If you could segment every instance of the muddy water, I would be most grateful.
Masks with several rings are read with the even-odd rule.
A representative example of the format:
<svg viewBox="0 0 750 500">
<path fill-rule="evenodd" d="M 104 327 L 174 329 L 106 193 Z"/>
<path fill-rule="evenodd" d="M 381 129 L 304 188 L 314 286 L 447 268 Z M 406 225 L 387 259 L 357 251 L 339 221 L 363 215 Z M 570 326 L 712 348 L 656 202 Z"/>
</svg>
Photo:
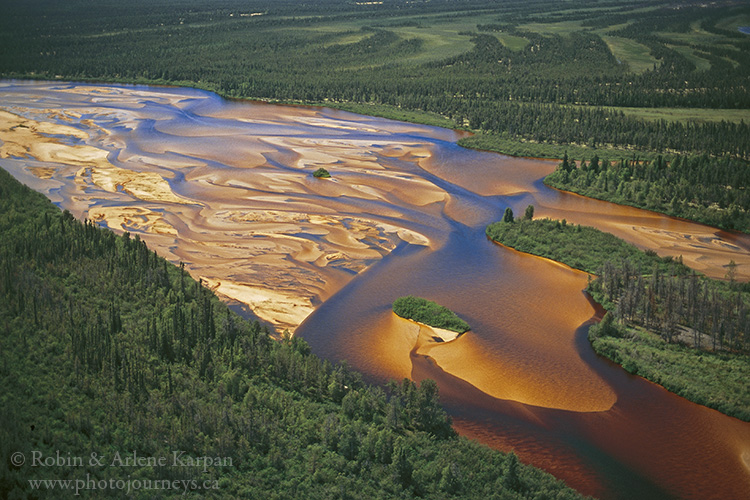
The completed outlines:
<svg viewBox="0 0 750 500">
<path fill-rule="evenodd" d="M 586 324 L 598 312 L 582 292 L 588 278 L 582 273 L 492 244 L 484 236 L 484 225 L 499 218 L 507 205 L 519 214 L 531 202 L 539 215 L 595 226 L 664 255 L 682 256 L 686 263 L 712 276 L 723 277 L 726 264 L 733 259 L 743 280 L 750 279 L 750 238 L 646 212 L 554 191 L 543 186 L 540 180 L 555 167 L 553 162 L 515 159 L 457 148 L 455 132 L 318 109 L 226 102 L 210 94 L 195 90 L 46 83 L 2 82 L 0 86 L 0 165 L 78 216 L 91 218 L 108 227 L 137 233 L 162 254 L 185 265 L 227 297 L 251 306 L 257 314 L 281 327 L 297 328 L 319 354 L 334 360 L 344 359 L 373 380 L 404 377 L 437 379 L 444 402 L 461 433 L 504 450 L 514 449 L 523 459 L 554 473 L 582 492 L 606 498 L 744 498 L 750 490 L 750 425 L 688 402 L 595 356 L 585 338 Z M 395 318 L 389 309 L 393 298 L 407 294 L 424 296 L 450 307 L 471 324 L 473 330 L 451 343 L 421 342 L 417 325 Z M 333 174 L 333 180 L 314 180 L 309 173 L 322 165 Z"/>
</svg>

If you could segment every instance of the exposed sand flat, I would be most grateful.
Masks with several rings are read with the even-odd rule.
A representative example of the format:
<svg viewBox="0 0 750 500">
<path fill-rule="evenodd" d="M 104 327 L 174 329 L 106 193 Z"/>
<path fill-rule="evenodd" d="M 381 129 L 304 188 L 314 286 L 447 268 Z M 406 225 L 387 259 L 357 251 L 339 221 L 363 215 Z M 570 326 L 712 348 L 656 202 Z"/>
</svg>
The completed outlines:
<svg viewBox="0 0 750 500">
<path fill-rule="evenodd" d="M 406 327 L 413 335 L 415 345 L 417 349 L 425 344 L 432 344 L 450 342 L 455 340 L 461 335 L 457 332 L 432 326 L 412 320 L 400 317 L 394 313 L 397 322 L 404 322 L 412 326 Z M 420 352 L 418 350 L 414 352 Z"/>
<path fill-rule="evenodd" d="M 91 178 L 92 182 L 106 191 L 114 193 L 121 189 L 137 199 L 145 201 L 156 201 L 168 203 L 189 204 L 194 203 L 189 200 L 174 194 L 167 181 L 158 174 L 153 172 L 138 172 L 111 166 L 106 167 L 96 167 L 91 170 Z"/>
<path fill-rule="evenodd" d="M 747 257 L 748 250 L 730 240 L 722 239 L 716 230 L 708 227 L 696 225 L 695 229 L 690 232 L 681 232 L 650 227 L 636 226 L 626 226 L 625 231 L 629 231 L 634 235 L 629 238 L 642 248 L 659 248 L 659 254 L 665 256 L 682 257 L 684 263 L 690 267 L 715 278 L 724 278 L 730 261 L 735 260 L 737 276 L 746 280 L 750 277 L 750 261 Z"/>
<path fill-rule="evenodd" d="M 209 287 L 221 294 L 250 306 L 254 313 L 268 322 L 279 324 L 298 325 L 312 312 L 313 308 L 310 300 L 294 295 L 259 287 L 236 283 L 224 283 L 206 278 Z"/>
<path fill-rule="evenodd" d="M 425 324 L 418 323 L 419 327 L 419 335 L 422 339 L 420 346 L 426 343 L 439 344 L 451 342 L 457 339 L 461 334 L 454 331 L 430 326 Z M 421 355 L 422 353 L 419 349 L 416 352 Z"/>
<path fill-rule="evenodd" d="M 323 128 L 329 128 L 337 130 L 345 130 L 362 132 L 379 133 L 381 130 L 372 127 L 368 127 L 360 123 L 352 122 L 348 123 L 344 121 L 333 122 L 314 117 L 302 117 L 302 116 L 295 119 L 299 122 Z"/>
<path fill-rule="evenodd" d="M 0 157 L 14 174 L 51 195 L 81 218 L 88 218 L 113 229 L 138 233 L 151 247 L 173 260 L 183 260 L 192 275 L 209 277 L 219 293 L 248 304 L 260 316 L 280 328 L 295 329 L 317 303 L 332 295 L 354 276 L 404 242 L 415 245 L 432 245 L 437 233 L 421 234 L 416 208 L 442 203 L 450 196 L 442 189 L 416 174 L 384 167 L 379 160 L 381 146 L 359 135 L 383 133 L 382 128 L 355 120 L 332 120 L 313 109 L 259 105 L 233 106 L 211 101 L 209 94 L 201 92 L 35 82 L 2 88 L 14 90 L 5 96 L 0 111 Z M 390 157 L 422 157 L 431 154 L 425 145 L 400 138 L 387 144 Z M 336 171 L 333 179 L 317 180 L 309 174 L 321 165 Z M 201 114 L 191 110 L 201 104 Z M 439 218 L 440 208 L 431 211 Z"/>
<path fill-rule="evenodd" d="M 152 210 L 136 207 L 115 207 L 99 206 L 89 210 L 89 219 L 95 222 L 105 222 L 113 227 L 121 228 L 125 228 L 129 231 L 177 236 L 177 231 L 173 226 L 166 222 L 161 214 Z"/>
<path fill-rule="evenodd" d="M 28 169 L 32 174 L 41 179 L 51 179 L 56 170 L 55 168 L 51 167 L 28 167 Z"/>
<path fill-rule="evenodd" d="M 80 170 L 78 174 L 83 175 L 90 172 L 92 182 L 106 191 L 114 193 L 121 189 L 139 199 L 147 201 L 161 201 L 173 203 L 192 203 L 173 194 L 168 183 L 158 174 L 151 172 L 138 172 L 115 167 L 108 160 L 109 151 L 86 145 L 69 145 L 60 142 L 60 136 L 70 139 L 88 139 L 88 134 L 74 127 L 49 122 L 30 120 L 15 114 L 0 110 L 0 158 L 29 157 L 42 162 L 92 168 L 89 170 Z M 45 168 L 33 167 L 29 170 L 40 178 L 51 179 L 54 175 L 55 169 L 51 167 Z M 52 120 L 69 119 L 66 114 L 54 113 L 48 116 Z"/>
<path fill-rule="evenodd" d="M 88 136 L 77 128 L 50 122 L 38 122 L 0 109 L 0 139 L 2 143 L 0 147 L 0 158 L 29 157 L 45 162 L 84 166 L 103 165 L 108 164 L 106 151 L 91 146 L 81 145 L 73 146 L 61 143 L 60 139 L 49 135 L 68 137 L 72 139 L 84 139 Z"/>
<path fill-rule="evenodd" d="M 25 118 L 16 114 L 4 110 L 0 110 L 0 130 L 4 133 L 12 132 L 20 135 L 18 142 L 23 143 L 28 142 L 28 137 L 24 137 L 23 134 L 47 135 L 61 135 L 81 139 L 88 139 L 88 134 L 82 130 L 56 122 L 41 122 Z M 71 119 L 61 112 L 52 110 L 47 110 L 49 116 L 55 120 L 64 121 L 71 121 Z"/>
<path fill-rule="evenodd" d="M 580 412 L 598 412 L 610 410 L 617 400 L 616 394 L 590 370 L 588 378 L 581 376 L 588 371 L 575 363 L 557 363 L 551 366 L 556 372 L 576 374 L 576 378 L 581 379 L 584 387 L 577 385 L 560 389 L 564 385 L 548 379 L 549 374 L 542 372 L 538 373 L 530 372 L 527 364 L 514 362 L 487 350 L 487 346 L 468 333 L 447 344 L 431 344 L 420 348 L 416 353 L 431 357 L 443 370 L 468 382 L 486 394 L 501 400 L 515 401 L 534 406 Z"/>
</svg>

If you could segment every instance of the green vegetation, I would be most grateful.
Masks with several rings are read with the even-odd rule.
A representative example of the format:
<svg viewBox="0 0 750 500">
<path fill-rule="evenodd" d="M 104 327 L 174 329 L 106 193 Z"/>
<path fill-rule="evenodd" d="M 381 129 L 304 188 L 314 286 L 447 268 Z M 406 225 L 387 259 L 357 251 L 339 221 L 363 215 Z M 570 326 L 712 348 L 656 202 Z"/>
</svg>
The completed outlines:
<svg viewBox="0 0 750 500">
<path fill-rule="evenodd" d="M 69 1 L 35 0 L 7 3 L 0 18 L 0 77 L 186 85 L 233 97 L 326 104 L 353 111 L 481 132 L 461 144 L 519 155 L 558 157 L 565 151 L 590 162 L 577 167 L 573 161 L 547 179 L 551 185 L 748 232 L 747 164 L 735 158 L 750 158 L 750 121 L 742 118 L 749 107 L 750 39 L 735 29 L 750 16 L 750 5 L 728 2 L 673 7 L 673 2 L 650 0 L 643 2 L 468 1 L 385 2 L 225 0 L 207 3 L 196 0 Z M 219 491 L 190 492 L 192 497 L 327 498 L 352 492 L 375 498 L 495 497 L 572 498 L 577 495 L 541 472 L 518 464 L 515 454 L 506 456 L 454 436 L 432 382 L 391 384 L 387 392 L 363 384 L 357 374 L 315 358 L 299 338 L 273 342 L 266 327 L 234 316 L 213 294 L 126 234 L 120 238 L 89 223 L 81 224 L 0 172 L 0 380 L 0 446 L 6 458 L 14 452 L 131 453 L 157 458 L 182 449 L 192 457 L 232 457 L 233 466 L 197 471 L 166 467 L 49 469 L 47 478 L 82 479 L 87 472 L 97 479 L 204 479 L 214 481 Z M 748 301 L 742 287 L 705 280 L 655 256 L 635 257 L 613 244 L 622 266 L 602 267 L 590 290 L 612 311 L 595 343 L 638 341 L 620 360 L 628 367 L 669 384 L 662 368 L 658 375 L 648 367 L 672 360 L 673 344 L 687 332 L 699 348 L 706 336 L 717 350 L 749 350 Z M 746 419 L 746 402 L 747 357 L 703 353 L 684 357 L 680 365 L 729 366 L 739 386 L 699 397 L 694 390 L 708 378 L 727 379 L 724 369 L 685 376 L 671 389 Z M 510 210 L 507 225 L 518 231 L 516 244 L 558 231 L 571 265 L 592 268 L 601 256 L 586 256 L 605 243 L 586 229 L 560 223 L 514 221 Z M 27 482 L 38 470 L 12 467 L 7 459 L 0 468 L 0 497 L 37 497 Z M 642 325 L 659 335 L 624 338 L 622 327 Z M 664 161 L 657 156 L 675 152 L 705 155 Z M 591 166 L 599 153 L 619 162 Z M 583 254 L 572 240 L 590 241 Z M 116 489 L 95 494 L 121 496 Z"/>
<path fill-rule="evenodd" d="M 470 326 L 463 320 L 447 308 L 427 299 L 411 296 L 405 296 L 395 300 L 392 307 L 395 314 L 401 317 L 423 323 L 433 327 L 450 330 L 459 333 L 463 333 L 470 330 Z"/>
<path fill-rule="evenodd" d="M 650 270 L 656 265 L 665 272 L 672 266 L 677 265 L 671 258 L 663 259 L 652 253 L 645 253 L 634 246 L 613 235 L 598 230 L 592 227 L 568 224 L 566 220 L 538 219 L 532 220 L 528 217 L 522 220 L 512 219 L 513 213 L 507 209 L 502 221 L 490 224 L 486 229 L 487 236 L 494 241 L 517 250 L 561 262 L 571 267 L 594 274 L 608 261 L 617 262 L 629 260 L 644 269 Z"/>
<path fill-rule="evenodd" d="M 659 64 L 658 60 L 652 56 L 649 47 L 632 39 L 603 35 L 602 38 L 618 61 L 626 61 L 630 70 L 636 74 L 641 74 L 648 70 L 652 69 Z"/>
<path fill-rule="evenodd" d="M 558 159 L 567 154 L 581 158 L 590 158 L 597 155 L 605 156 L 613 160 L 632 159 L 635 152 L 631 149 L 618 148 L 604 146 L 592 147 L 584 145 L 562 144 L 555 144 L 547 142 L 536 142 L 529 140 L 520 140 L 516 138 L 512 138 L 506 134 L 499 134 L 488 132 L 481 132 L 459 140 L 458 144 L 463 147 L 496 152 L 511 156 L 524 157 Z M 657 153 L 639 153 L 640 158 L 649 158 L 656 157 Z"/>
<path fill-rule="evenodd" d="M 725 157 L 720 159 L 704 156 L 674 156 L 668 159 L 658 155 L 653 161 L 635 158 L 613 162 L 608 160 L 600 161 L 598 156 L 592 156 L 590 162 L 582 161 L 579 166 L 565 155 L 557 170 L 545 178 L 545 184 L 587 196 L 664 213 L 727 229 L 750 232 L 750 162 Z"/>
<path fill-rule="evenodd" d="M 425 112 L 417 110 L 408 110 L 390 105 L 366 103 L 334 102 L 328 101 L 320 104 L 328 107 L 365 115 L 374 116 L 395 120 L 446 128 L 455 128 L 456 124 L 449 118 L 440 115 L 436 113 Z"/>
<path fill-rule="evenodd" d="M 325 168 L 321 167 L 311 174 L 316 178 L 331 178 L 330 174 Z"/>
<path fill-rule="evenodd" d="M 668 342 L 691 343 L 696 349 L 709 345 L 712 350 L 729 350 L 750 353 L 750 285 L 742 285 L 732 281 L 728 282 L 709 279 L 691 272 L 684 266 L 672 262 L 666 272 L 662 266 L 644 267 L 628 259 L 618 262 L 606 262 L 597 270 L 598 278 L 589 284 L 588 290 L 597 301 L 613 312 L 616 318 L 622 323 L 642 326 L 658 334 Z"/>
<path fill-rule="evenodd" d="M 113 481 L 139 481 L 140 488 L 130 492 L 134 498 L 328 498 L 348 494 L 379 498 L 578 498 L 577 494 L 542 471 L 518 464 L 515 454 L 505 455 L 455 435 L 448 417 L 438 403 L 437 387 L 433 381 L 390 383 L 386 390 L 364 384 L 358 374 L 315 357 L 303 340 L 288 337 L 274 342 L 267 327 L 237 317 L 206 288 L 149 250 L 138 237 L 118 236 L 89 222 L 80 223 L 0 169 L 0 380 L 0 450 L 5 459 L 0 466 L 0 498 L 38 498 L 28 480 L 41 479 Z M 112 457 L 166 457 L 166 465 L 98 466 L 89 462 L 90 453 Z M 48 457 L 84 457 L 83 466 L 31 467 L 33 449 Z M 181 462 L 211 457 L 214 464 L 173 467 L 174 451 L 184 451 Z M 96 497 L 122 497 L 124 491 L 110 487 L 91 494 Z M 17 452 L 25 453 L 27 464 L 16 468 L 8 457 Z M 179 482 L 173 491 L 160 488 L 153 481 Z"/>
<path fill-rule="evenodd" d="M 750 360 L 743 354 L 708 352 L 677 344 L 670 344 L 656 335 L 640 328 L 619 327 L 615 335 L 610 329 L 607 335 L 602 333 L 602 322 L 589 328 L 589 338 L 595 351 L 621 365 L 630 373 L 644 377 L 689 400 L 745 421 L 750 421 L 750 393 L 747 389 L 747 382 L 750 378 Z"/>
<path fill-rule="evenodd" d="M 669 122 L 680 121 L 691 121 L 704 123 L 725 121 L 738 124 L 744 121 L 750 120 L 750 112 L 745 109 L 717 109 L 685 108 L 654 108 L 632 107 L 618 107 L 616 108 L 605 108 L 615 111 L 621 112 L 627 116 L 631 116 L 647 120 L 654 121 L 664 120 Z M 582 157 L 583 155 L 569 151 L 577 157 Z M 610 155 L 607 156 L 613 159 L 621 159 Z M 600 151 L 599 156 L 603 157 Z M 633 152 L 629 152 L 631 157 Z"/>
<path fill-rule="evenodd" d="M 604 3 L 539 1 L 494 2 L 489 0 L 410 2 L 395 0 L 375 3 L 334 0 L 295 1 L 231 0 L 208 4 L 194 0 L 134 0 L 130 2 L 72 0 L 65 2 L 35 0 L 8 4 L 0 21 L 0 76 L 187 85 L 214 91 L 226 96 L 286 102 L 326 103 L 363 112 L 486 132 L 494 148 L 515 155 L 555 156 L 550 147 L 571 146 L 616 151 L 637 151 L 654 153 L 675 151 L 746 157 L 750 154 L 750 120 L 740 118 L 749 109 L 750 39 L 737 31 L 737 25 L 750 17 L 750 5 L 724 2 L 675 8 L 669 1 L 653 0 L 634 4 L 619 0 Z M 662 120 L 627 111 L 634 107 L 661 110 L 686 109 L 687 120 Z M 731 121 L 712 111 L 709 120 L 700 110 L 726 110 Z"/>
<path fill-rule="evenodd" d="M 589 337 L 596 352 L 621 364 L 629 371 L 647 378 L 688 399 L 750 422 L 750 395 L 747 391 L 747 382 L 750 372 L 750 286 L 709 279 L 699 275 L 672 258 L 659 258 L 654 252 L 643 252 L 614 236 L 589 227 L 576 226 L 548 219 L 507 221 L 503 220 L 487 227 L 488 236 L 498 242 L 522 251 L 549 258 L 598 275 L 588 286 L 589 293 L 609 311 L 599 324 L 591 327 Z M 704 350 L 710 346 L 713 352 Z"/>
</svg>

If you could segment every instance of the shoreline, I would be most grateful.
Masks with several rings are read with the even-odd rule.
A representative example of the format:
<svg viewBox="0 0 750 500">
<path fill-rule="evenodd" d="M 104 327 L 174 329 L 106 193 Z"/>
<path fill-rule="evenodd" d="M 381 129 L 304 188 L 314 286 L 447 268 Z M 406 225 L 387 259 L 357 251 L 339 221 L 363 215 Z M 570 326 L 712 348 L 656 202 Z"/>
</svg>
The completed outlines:
<svg viewBox="0 0 750 500">
<path fill-rule="evenodd" d="M 420 329 L 417 336 L 422 336 L 422 329 L 426 329 L 433 333 L 433 335 L 426 334 L 430 338 L 433 343 L 438 344 L 446 344 L 456 340 L 456 339 L 472 330 L 461 333 L 436 327 L 408 318 L 400 316 L 394 312 L 392 312 L 397 318 L 416 324 Z"/>
</svg>

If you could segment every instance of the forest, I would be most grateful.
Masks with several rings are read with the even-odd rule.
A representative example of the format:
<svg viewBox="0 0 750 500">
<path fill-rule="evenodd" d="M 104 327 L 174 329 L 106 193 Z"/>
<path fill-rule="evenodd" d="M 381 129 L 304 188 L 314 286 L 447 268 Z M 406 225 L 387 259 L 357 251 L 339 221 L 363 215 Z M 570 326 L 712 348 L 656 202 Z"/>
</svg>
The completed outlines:
<svg viewBox="0 0 750 500">
<path fill-rule="evenodd" d="M 677 259 L 661 258 L 653 252 L 644 252 L 616 237 L 593 228 L 549 219 L 515 218 L 511 216 L 488 226 L 487 235 L 494 241 L 518 250 L 552 259 L 596 275 L 587 288 L 588 293 L 608 311 L 600 323 L 591 327 L 589 336 L 595 351 L 623 365 L 627 370 L 645 377 L 688 399 L 750 422 L 750 396 L 745 385 L 750 373 L 747 355 L 750 351 L 750 286 L 733 281 L 729 266 L 729 282 L 710 279 L 693 271 Z"/>
<path fill-rule="evenodd" d="M 750 16 L 749 5 L 726 1 L 677 7 L 665 1 L 554 2 L 550 0 L 495 2 L 486 0 L 413 2 L 402 0 L 352 3 L 341 0 L 322 0 L 302 3 L 225 0 L 208 4 L 196 0 L 112 2 L 32 0 L 7 4 L 0 25 L 0 77 L 87 80 L 186 85 L 212 90 L 229 97 L 325 104 L 331 106 L 365 105 L 391 116 L 407 111 L 441 116 L 454 126 L 484 133 L 484 148 L 514 152 L 513 144 L 545 152 L 545 145 L 575 145 L 592 151 L 627 150 L 662 153 L 686 152 L 747 159 L 750 154 L 750 125 L 742 111 L 749 108 L 750 38 L 737 30 Z"/>
<path fill-rule="evenodd" d="M 40 492 L 31 488 L 30 479 L 86 480 L 87 474 L 97 481 L 182 481 L 192 485 L 181 491 L 134 490 L 133 498 L 313 498 L 350 497 L 354 492 L 374 498 L 579 498 L 578 494 L 544 472 L 519 463 L 515 454 L 503 454 L 456 435 L 439 401 L 435 382 L 393 381 L 384 388 L 365 384 L 360 374 L 316 357 L 301 338 L 273 339 L 267 326 L 238 317 L 201 283 L 195 281 L 181 268 L 168 263 L 126 232 L 120 237 L 87 221 L 80 222 L 0 170 L 0 322 L 3 331 L 0 340 L 0 445 L 4 457 L 20 452 L 29 458 L 34 450 L 50 457 L 57 452 L 88 457 L 90 453 L 170 457 L 175 450 L 185 451 L 182 461 L 204 457 L 230 458 L 231 466 L 187 467 L 160 466 L 116 467 L 15 466 L 7 459 L 0 466 L 0 498 L 39 498 Z M 123 497 L 122 490 L 111 489 L 88 492 L 95 497 Z M 208 480 L 212 489 L 195 489 Z"/>
</svg>

